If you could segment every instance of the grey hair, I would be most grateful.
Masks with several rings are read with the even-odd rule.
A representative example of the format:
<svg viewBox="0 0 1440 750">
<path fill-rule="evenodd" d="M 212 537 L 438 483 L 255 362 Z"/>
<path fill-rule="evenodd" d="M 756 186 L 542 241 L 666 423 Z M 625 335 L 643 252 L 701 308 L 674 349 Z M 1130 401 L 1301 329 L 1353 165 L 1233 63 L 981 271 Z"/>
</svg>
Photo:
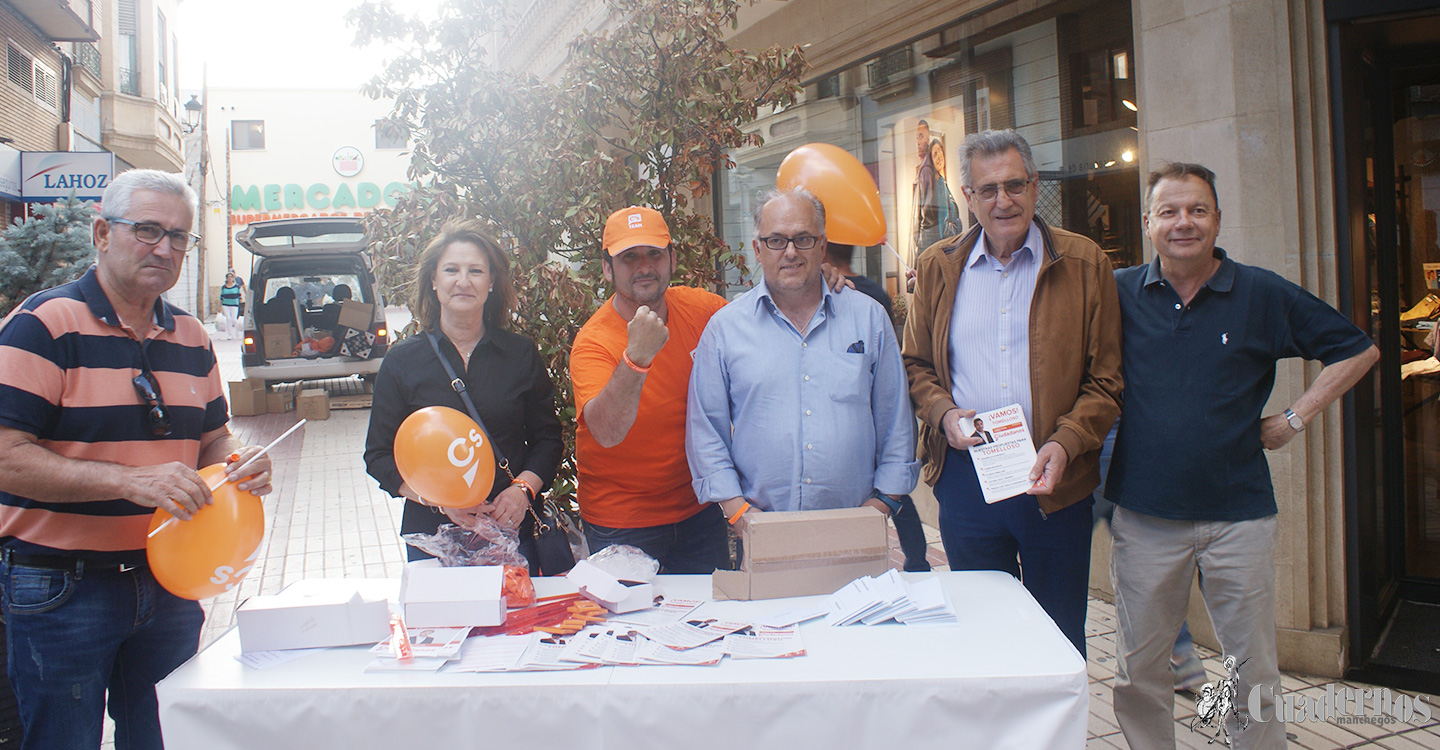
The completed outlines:
<svg viewBox="0 0 1440 750">
<path fill-rule="evenodd" d="M 122 173 L 111 180 L 102 197 L 102 213 L 105 218 L 122 218 L 130 211 L 133 194 L 137 191 L 144 190 L 181 197 L 185 200 L 193 216 L 198 212 L 198 197 L 193 189 L 188 185 L 180 174 L 151 169 L 132 169 Z"/>
<path fill-rule="evenodd" d="M 802 187 L 795 187 L 787 190 L 771 189 L 760 195 L 753 209 L 752 216 L 755 238 L 759 238 L 760 227 L 763 210 L 771 202 L 777 199 L 789 197 L 797 198 L 807 201 L 812 205 L 821 228 L 823 234 L 826 223 L 826 212 L 822 201 L 811 192 Z"/>
<path fill-rule="evenodd" d="M 1028 177 L 1033 178 L 1038 175 L 1031 149 L 1026 139 L 1012 129 L 1003 130 L 987 130 L 966 136 L 960 147 L 960 163 L 962 186 L 973 187 L 971 169 L 972 160 L 977 157 L 994 157 L 1015 149 L 1019 153 Z"/>
</svg>

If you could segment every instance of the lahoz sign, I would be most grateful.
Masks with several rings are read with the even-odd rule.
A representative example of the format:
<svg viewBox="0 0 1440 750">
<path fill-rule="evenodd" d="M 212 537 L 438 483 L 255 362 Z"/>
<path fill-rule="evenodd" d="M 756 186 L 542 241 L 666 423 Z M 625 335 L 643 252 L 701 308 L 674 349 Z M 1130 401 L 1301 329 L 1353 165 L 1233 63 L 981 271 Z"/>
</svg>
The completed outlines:
<svg viewBox="0 0 1440 750">
<path fill-rule="evenodd" d="M 114 174 L 114 155 L 109 152 L 21 152 L 21 193 L 25 202 L 48 202 L 68 197 L 73 192 L 78 199 L 99 201 Z"/>
</svg>

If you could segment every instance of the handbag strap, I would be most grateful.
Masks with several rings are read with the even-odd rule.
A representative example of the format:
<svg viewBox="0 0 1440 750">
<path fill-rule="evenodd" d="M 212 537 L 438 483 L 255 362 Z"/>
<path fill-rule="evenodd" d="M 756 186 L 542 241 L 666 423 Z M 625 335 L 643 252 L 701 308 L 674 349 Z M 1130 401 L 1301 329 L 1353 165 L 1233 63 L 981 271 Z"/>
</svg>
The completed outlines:
<svg viewBox="0 0 1440 750">
<path fill-rule="evenodd" d="M 426 331 L 425 335 L 450 380 L 450 386 L 461 398 L 470 416 L 486 435 L 490 435 L 473 402 L 462 379 L 458 377 L 448 358 L 444 356 L 438 344 L 437 338 L 432 332 Z M 492 437 L 490 444 L 499 466 L 513 482 L 515 477 L 511 472 L 508 460 L 500 450 L 498 445 Z"/>
</svg>

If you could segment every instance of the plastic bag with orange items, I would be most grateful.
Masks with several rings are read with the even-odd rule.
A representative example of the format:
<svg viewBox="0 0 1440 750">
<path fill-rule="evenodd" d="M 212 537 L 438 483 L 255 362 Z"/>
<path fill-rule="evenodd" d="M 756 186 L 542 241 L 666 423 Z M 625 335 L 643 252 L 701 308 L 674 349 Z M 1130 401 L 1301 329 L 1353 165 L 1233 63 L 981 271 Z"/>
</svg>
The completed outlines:
<svg viewBox="0 0 1440 750">
<path fill-rule="evenodd" d="M 537 602 L 533 583 L 528 572 L 528 568 L 524 566 L 506 565 L 504 571 L 503 593 L 508 607 L 512 609 L 531 606 Z"/>
</svg>

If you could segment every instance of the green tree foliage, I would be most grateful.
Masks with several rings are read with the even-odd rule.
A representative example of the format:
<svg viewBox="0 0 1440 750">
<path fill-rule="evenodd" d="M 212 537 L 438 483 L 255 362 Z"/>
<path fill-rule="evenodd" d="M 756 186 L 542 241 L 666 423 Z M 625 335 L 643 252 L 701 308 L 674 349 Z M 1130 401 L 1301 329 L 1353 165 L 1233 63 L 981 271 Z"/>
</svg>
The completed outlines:
<svg viewBox="0 0 1440 750">
<path fill-rule="evenodd" d="M 96 214 L 92 203 L 75 199 L 73 193 L 69 198 L 48 204 L 38 203 L 33 205 L 31 218 L 23 220 L 18 219 L 0 234 L 0 317 L 6 315 L 32 293 L 79 278 L 94 260 L 95 254 L 90 232 L 91 223 Z"/>
<path fill-rule="evenodd" d="M 363 5 L 351 14 L 361 44 L 380 41 L 405 51 L 364 89 L 370 96 L 394 101 L 391 123 L 409 136 L 413 146 L 410 176 L 421 185 L 391 210 L 371 214 L 372 251 L 378 277 L 394 299 L 408 299 L 415 258 L 443 222 L 460 216 L 488 220 L 511 249 L 519 304 L 513 328 L 537 342 L 554 379 L 568 449 L 556 483 L 557 498 L 574 492 L 574 413 L 567 359 L 575 334 L 607 295 L 599 256 L 603 222 L 610 212 L 631 204 L 653 206 L 666 217 L 677 253 L 677 283 L 717 288 L 728 270 L 743 265 L 743 256 L 716 236 L 713 218 L 697 208 L 710 191 L 715 169 L 733 167 L 726 150 L 759 143 L 761 137 L 742 128 L 764 109 L 787 106 L 795 100 L 805 63 L 798 47 L 751 52 L 733 48 L 723 39 L 745 0 L 608 0 L 610 24 L 571 41 L 566 69 L 557 82 L 542 81 L 527 72 L 505 69 L 482 44 L 499 25 L 498 3 L 481 0 L 447 0 L 432 22 L 404 16 L 385 3 Z"/>
</svg>

